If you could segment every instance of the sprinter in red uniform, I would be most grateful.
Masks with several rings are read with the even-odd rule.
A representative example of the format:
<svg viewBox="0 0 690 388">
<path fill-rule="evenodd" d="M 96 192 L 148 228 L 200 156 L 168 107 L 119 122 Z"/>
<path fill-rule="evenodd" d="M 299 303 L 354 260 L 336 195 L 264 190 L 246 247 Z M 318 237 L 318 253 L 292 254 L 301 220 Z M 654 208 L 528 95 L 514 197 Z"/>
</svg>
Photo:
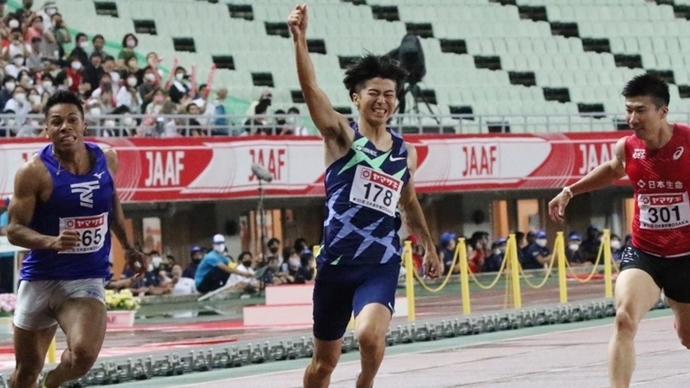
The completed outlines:
<svg viewBox="0 0 690 388">
<path fill-rule="evenodd" d="M 644 316 L 658 301 L 662 290 L 675 315 L 675 325 L 680 341 L 686 348 L 690 347 L 690 127 L 682 124 L 668 124 L 667 119 L 670 96 L 668 84 L 649 73 L 635 77 L 623 89 L 626 105 L 626 120 L 635 134 L 619 139 L 615 147 L 615 158 L 599 166 L 573 185 L 566 188 L 549 203 L 549 211 L 552 219 L 563 223 L 564 210 L 572 196 L 602 188 L 627 175 L 634 189 L 635 205 L 632 242 L 622 253 L 621 272 L 616 281 L 615 292 L 616 315 L 613 336 L 609 344 L 608 357 L 609 380 L 612 388 L 629 387 L 635 365 L 634 339 L 639 323 Z"/>
</svg>

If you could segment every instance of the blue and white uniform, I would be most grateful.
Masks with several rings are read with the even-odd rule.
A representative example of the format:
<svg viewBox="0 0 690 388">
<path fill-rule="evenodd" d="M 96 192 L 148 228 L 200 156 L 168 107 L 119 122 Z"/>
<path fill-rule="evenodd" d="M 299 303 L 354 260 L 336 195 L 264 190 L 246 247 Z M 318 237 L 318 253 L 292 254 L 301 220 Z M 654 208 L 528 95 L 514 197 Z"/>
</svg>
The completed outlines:
<svg viewBox="0 0 690 388">
<path fill-rule="evenodd" d="M 113 196 L 115 192 L 114 182 L 109 172 L 106 157 L 101 149 L 95 144 L 85 143 L 88 151 L 95 161 L 90 172 L 84 175 L 74 175 L 61 167 L 53 152 L 53 145 L 48 145 L 37 153 L 51 175 L 53 189 L 47 202 L 37 201 L 29 228 L 45 235 L 58 236 L 63 230 L 73 230 L 79 233 L 81 240 L 76 247 L 68 251 L 32 250 L 23 261 L 20 273 L 20 285 L 14 323 L 19 327 L 28 330 L 39 330 L 56 324 L 52 312 L 64 299 L 86 297 L 104 301 L 104 280 L 109 277 L 109 257 L 111 246 L 110 224 L 113 217 Z"/>
<path fill-rule="evenodd" d="M 325 182 L 327 201 L 322 246 L 317 259 L 318 270 L 314 292 L 314 337 L 324 340 L 337 340 L 344 334 L 352 312 L 357 316 L 364 306 L 371 303 L 380 303 L 393 310 L 402 252 L 398 231 L 402 222 L 398 205 L 404 186 L 408 183 L 410 176 L 407 164 L 408 154 L 404 140 L 400 135 L 387 128 L 392 137 L 393 144 L 390 150 L 380 151 L 365 137 L 360 133 L 356 123 L 351 123 L 355 136 L 349 151 L 327 168 Z"/>
</svg>

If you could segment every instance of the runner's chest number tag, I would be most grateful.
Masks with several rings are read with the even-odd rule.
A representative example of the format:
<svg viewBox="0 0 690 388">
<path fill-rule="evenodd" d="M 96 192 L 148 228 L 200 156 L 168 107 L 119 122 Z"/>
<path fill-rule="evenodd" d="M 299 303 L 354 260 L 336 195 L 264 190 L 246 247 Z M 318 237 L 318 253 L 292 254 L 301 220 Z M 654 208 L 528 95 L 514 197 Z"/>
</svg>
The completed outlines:
<svg viewBox="0 0 690 388">
<path fill-rule="evenodd" d="M 681 193 L 657 194 L 644 194 L 638 195 L 638 200 L 640 228 L 645 229 L 672 229 L 690 225 L 690 203 L 687 192 Z"/>
<path fill-rule="evenodd" d="M 104 246 L 105 238 L 108 231 L 108 212 L 99 215 L 78 217 L 60 218 L 60 232 L 67 230 L 73 230 L 80 234 L 80 243 L 74 249 L 60 252 L 61 253 L 80 254 L 84 254 L 96 252 Z"/>
<path fill-rule="evenodd" d="M 395 216 L 395 212 L 399 201 L 403 183 L 401 180 L 384 173 L 359 164 L 356 170 L 350 195 L 350 202 L 382 212 L 390 216 Z"/>
</svg>

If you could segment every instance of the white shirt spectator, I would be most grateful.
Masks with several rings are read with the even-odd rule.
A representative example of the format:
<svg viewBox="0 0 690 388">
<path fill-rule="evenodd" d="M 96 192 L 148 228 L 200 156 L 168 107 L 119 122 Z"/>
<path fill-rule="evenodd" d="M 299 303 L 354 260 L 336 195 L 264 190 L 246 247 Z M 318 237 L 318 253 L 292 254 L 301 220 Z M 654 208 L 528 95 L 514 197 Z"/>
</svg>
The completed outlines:
<svg viewBox="0 0 690 388">
<path fill-rule="evenodd" d="M 182 277 L 180 277 L 175 284 L 174 289 L 173 287 L 172 295 L 185 295 L 196 294 L 197 292 L 194 279 Z"/>
<path fill-rule="evenodd" d="M 21 70 L 24 70 L 29 71 L 29 70 L 26 66 L 20 65 L 22 66 L 17 66 L 17 65 L 11 62 L 5 66 L 5 74 L 13 77 L 16 78 Z"/>
<path fill-rule="evenodd" d="M 258 286 L 258 280 L 254 278 L 249 278 L 232 273 L 227 281 L 227 285 L 231 286 L 235 286 L 241 284 L 256 286 Z M 251 268 L 248 268 L 241 263 L 240 262 L 236 268 L 238 271 L 242 271 L 247 272 L 253 275 L 255 271 Z"/>
<path fill-rule="evenodd" d="M 127 86 L 121 86 L 118 91 L 115 98 L 116 102 L 115 107 L 125 106 L 129 108 L 130 112 L 138 113 L 142 102 L 140 96 L 138 92 L 132 93 L 129 91 Z"/>
<path fill-rule="evenodd" d="M 16 44 L 10 43 L 9 45 L 2 49 L 2 53 L 6 55 L 7 58 L 13 58 L 18 55 L 22 55 L 23 56 L 31 50 L 30 45 L 22 43 Z"/>
</svg>

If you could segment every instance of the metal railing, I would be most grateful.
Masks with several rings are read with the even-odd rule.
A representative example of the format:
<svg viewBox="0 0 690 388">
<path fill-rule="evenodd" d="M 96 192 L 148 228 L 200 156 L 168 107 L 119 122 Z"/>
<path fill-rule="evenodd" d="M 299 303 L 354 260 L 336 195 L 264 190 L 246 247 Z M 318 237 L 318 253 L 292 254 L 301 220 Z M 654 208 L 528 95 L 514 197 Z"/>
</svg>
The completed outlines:
<svg viewBox="0 0 690 388">
<path fill-rule="evenodd" d="M 151 137 L 204 136 L 286 135 L 315 135 L 319 134 L 309 116 L 304 115 L 298 116 L 273 115 L 255 116 L 250 119 L 243 115 L 210 116 L 206 115 L 129 115 L 106 115 L 92 116 L 87 114 L 85 118 L 87 125 L 87 136 L 100 137 L 115 137 L 128 136 Z M 395 130 L 408 134 L 471 134 L 494 133 L 547 133 L 615 131 L 629 128 L 623 114 L 593 113 L 591 114 L 554 114 L 532 115 L 490 114 L 455 114 L 451 115 L 423 114 L 413 114 L 397 115 L 390 119 L 389 126 Z M 0 138 L 44 136 L 45 119 L 43 114 L 31 114 L 20 118 L 16 115 L 0 114 Z M 669 114 L 669 122 L 690 122 L 690 112 Z M 345 115 L 350 119 L 356 119 L 356 115 Z"/>
</svg>

